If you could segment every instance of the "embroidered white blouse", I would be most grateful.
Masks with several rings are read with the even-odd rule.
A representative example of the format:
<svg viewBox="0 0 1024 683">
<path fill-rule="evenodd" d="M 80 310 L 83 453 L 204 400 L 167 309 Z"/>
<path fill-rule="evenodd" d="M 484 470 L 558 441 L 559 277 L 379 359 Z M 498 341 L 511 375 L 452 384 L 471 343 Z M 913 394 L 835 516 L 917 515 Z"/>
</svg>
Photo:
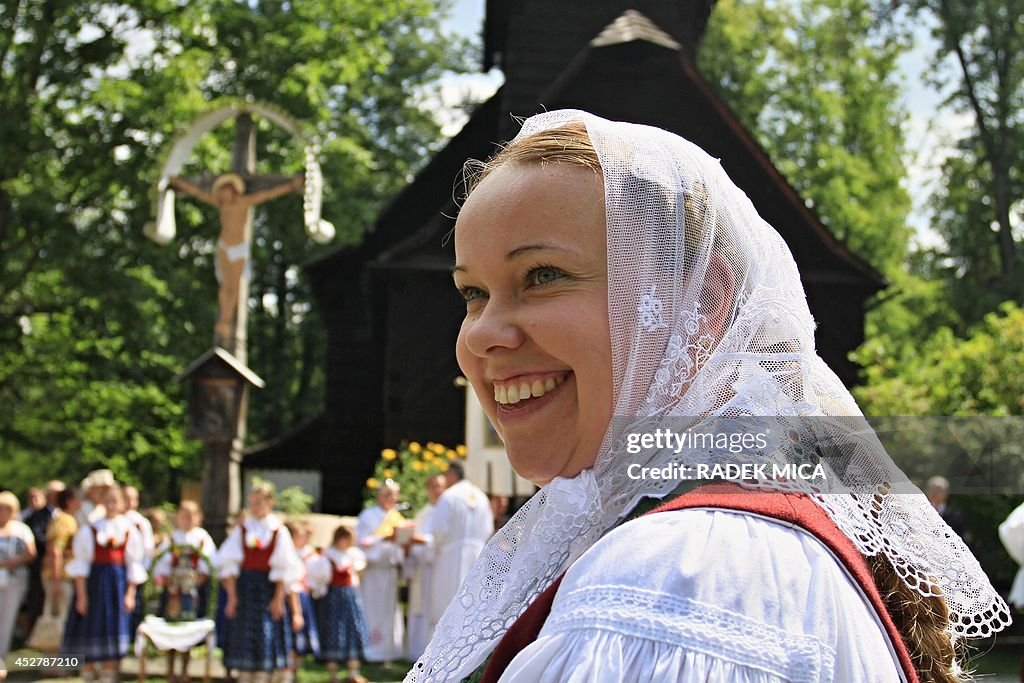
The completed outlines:
<svg viewBox="0 0 1024 683">
<path fill-rule="evenodd" d="M 298 566 L 300 562 L 293 544 L 289 531 L 275 515 L 270 514 L 260 519 L 248 518 L 234 528 L 215 554 L 213 561 L 220 579 L 238 577 L 244 556 L 241 529 L 244 524 L 246 536 L 246 543 L 253 547 L 267 547 L 277 530 L 277 535 L 274 548 L 269 560 L 270 567 L 269 580 L 273 582 L 284 581 L 286 585 L 302 578 Z"/>
<path fill-rule="evenodd" d="M 172 567 L 172 560 L 170 549 L 172 544 L 180 546 L 191 546 L 199 549 L 201 553 L 212 561 L 217 549 L 213 539 L 206 530 L 200 527 L 194 527 L 187 531 L 178 528 L 174 529 L 169 539 L 163 541 L 157 550 L 155 556 L 159 558 L 153 568 L 153 577 L 166 577 L 170 575 Z M 200 559 L 197 569 L 200 574 L 210 575 L 210 568 L 205 560 Z"/>
<path fill-rule="evenodd" d="M 112 542 L 116 545 L 124 544 L 126 575 L 129 583 L 142 584 L 147 580 L 147 574 L 144 566 L 145 552 L 142 537 L 135 525 L 123 514 L 113 518 L 102 518 L 79 528 L 72 541 L 73 558 L 66 566 L 66 573 L 70 578 L 89 576 L 94 554 L 96 540 L 101 545 L 107 545 Z"/>
<path fill-rule="evenodd" d="M 501 682 L 598 682 L 753 683 L 869 681 L 879 683 L 904 680 L 892 646 L 871 604 L 828 548 L 810 533 L 782 522 L 746 513 L 721 510 L 695 509 L 643 516 L 612 531 L 586 552 L 566 573 L 538 639 L 518 654 L 501 677 Z"/>
<path fill-rule="evenodd" d="M 339 569 L 350 568 L 353 572 L 353 586 L 359 586 L 359 573 L 367 568 L 367 558 L 364 552 L 355 546 L 343 551 L 331 547 L 326 549 L 323 553 L 308 564 L 308 572 L 307 579 L 313 597 L 321 597 L 327 593 L 332 576 L 332 571 L 335 566 Z"/>
</svg>

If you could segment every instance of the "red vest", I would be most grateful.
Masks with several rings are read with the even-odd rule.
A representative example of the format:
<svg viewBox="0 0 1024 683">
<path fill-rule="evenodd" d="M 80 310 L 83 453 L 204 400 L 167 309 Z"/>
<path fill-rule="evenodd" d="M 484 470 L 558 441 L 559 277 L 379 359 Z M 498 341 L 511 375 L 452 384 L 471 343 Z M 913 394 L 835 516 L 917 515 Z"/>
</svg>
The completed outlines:
<svg viewBox="0 0 1024 683">
<path fill-rule="evenodd" d="M 703 486 L 663 504 L 647 514 L 695 508 L 716 508 L 748 512 L 780 520 L 801 527 L 826 545 L 836 556 L 861 588 L 878 615 L 895 650 L 901 667 L 910 683 L 918 683 L 919 679 L 909 652 L 885 605 L 866 560 L 821 507 L 806 496 L 795 494 L 744 491 L 734 485 L 715 484 Z M 536 639 L 551 609 L 554 598 L 563 577 L 564 573 L 542 592 L 502 637 L 490 658 L 480 683 L 494 683 L 498 680 L 514 657 Z"/>
<path fill-rule="evenodd" d="M 93 525 L 94 546 L 93 565 L 119 565 L 123 566 L 125 563 L 125 547 L 128 540 L 129 532 L 126 530 L 124 538 L 119 546 L 115 547 L 109 547 L 100 544 L 98 538 L 98 530 Z"/>
<path fill-rule="evenodd" d="M 332 561 L 332 575 L 330 585 L 333 586 L 348 587 L 353 585 L 353 579 L 351 567 L 346 567 L 339 570 Z"/>
<path fill-rule="evenodd" d="M 252 570 L 264 572 L 270 572 L 270 558 L 275 547 L 278 529 L 274 530 L 270 541 L 266 547 L 262 548 L 251 548 L 246 545 L 246 530 L 243 523 L 241 526 L 241 538 L 244 555 L 241 567 L 244 570 Z"/>
</svg>

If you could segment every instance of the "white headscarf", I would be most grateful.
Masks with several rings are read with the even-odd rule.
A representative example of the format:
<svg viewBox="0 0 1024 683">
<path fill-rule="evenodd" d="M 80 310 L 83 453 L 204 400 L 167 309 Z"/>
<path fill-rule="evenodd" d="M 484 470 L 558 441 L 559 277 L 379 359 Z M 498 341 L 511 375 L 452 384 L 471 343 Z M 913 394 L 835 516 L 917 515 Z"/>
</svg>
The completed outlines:
<svg viewBox="0 0 1024 683">
<path fill-rule="evenodd" d="M 646 497 L 662 498 L 676 488 L 679 481 L 629 478 L 626 463 L 658 468 L 673 463 L 705 463 L 724 454 L 666 449 L 627 455 L 621 444 L 622 431 L 674 418 L 691 427 L 756 415 L 781 427 L 768 449 L 756 455 L 762 462 L 821 462 L 827 471 L 826 481 L 762 481 L 759 486 L 808 492 L 865 557 L 884 553 L 907 584 L 925 595 L 942 595 L 949 606 L 952 636 L 984 637 L 1009 624 L 1009 611 L 968 549 L 893 463 L 864 421 L 850 393 L 815 352 L 813 323 L 794 259 L 780 235 L 759 216 L 746 195 L 731 182 L 716 159 L 677 135 L 646 126 L 608 121 L 578 110 L 547 112 L 527 120 L 517 138 L 582 120 L 600 159 L 604 186 L 615 414 L 593 467 L 572 478 L 557 478 L 537 492 L 490 541 L 437 626 L 433 639 L 405 681 L 454 681 L 468 675 L 485 660 L 503 634 L 539 593 Z M 729 305 L 721 340 L 710 334 L 706 315 L 725 299 Z M 736 286 L 729 288 L 720 274 L 730 271 Z M 821 443 L 842 457 L 822 457 Z"/>
</svg>

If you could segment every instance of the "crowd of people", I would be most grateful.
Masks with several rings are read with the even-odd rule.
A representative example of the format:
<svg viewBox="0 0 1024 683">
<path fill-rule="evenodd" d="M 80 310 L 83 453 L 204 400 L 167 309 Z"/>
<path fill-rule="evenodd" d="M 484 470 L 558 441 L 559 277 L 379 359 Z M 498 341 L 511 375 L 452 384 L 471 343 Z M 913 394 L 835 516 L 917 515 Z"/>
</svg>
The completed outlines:
<svg viewBox="0 0 1024 683">
<path fill-rule="evenodd" d="M 343 666 L 348 681 L 361 681 L 361 661 L 384 662 L 419 657 L 430 638 L 434 626 L 494 529 L 495 503 L 465 478 L 458 462 L 446 474 L 433 477 L 427 483 L 428 504 L 407 521 L 399 511 L 399 486 L 389 479 L 378 488 L 376 504 L 362 512 L 355 527 L 338 525 L 327 548 L 313 547 L 311 527 L 275 514 L 272 486 L 256 485 L 219 548 L 202 526 L 202 513 L 195 501 L 181 501 L 169 529 L 162 510 L 140 511 L 138 490 L 118 484 L 109 470 L 95 470 L 76 488 L 57 481 L 30 491 L 24 513 L 17 496 L 8 491 L 0 492 L 0 660 L 6 657 L 18 630 L 31 648 L 79 656 L 83 660 L 82 677 L 88 681 L 117 681 L 121 660 L 128 655 L 138 627 L 148 612 L 171 623 L 213 617 L 225 667 L 238 683 L 294 680 L 307 654 L 325 663 L 334 681 Z M 170 681 L 187 680 L 189 653 L 168 653 Z M 400 585 L 408 583 L 408 626 L 400 602 Z M 211 596 L 212 577 L 217 578 L 218 596 Z"/>
</svg>

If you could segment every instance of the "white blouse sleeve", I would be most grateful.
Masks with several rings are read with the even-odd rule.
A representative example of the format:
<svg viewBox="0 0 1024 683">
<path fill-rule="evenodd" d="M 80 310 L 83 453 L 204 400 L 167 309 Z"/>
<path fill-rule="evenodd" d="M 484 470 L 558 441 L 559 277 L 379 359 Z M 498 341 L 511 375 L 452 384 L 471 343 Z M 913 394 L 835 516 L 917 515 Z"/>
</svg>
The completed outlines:
<svg viewBox="0 0 1024 683">
<path fill-rule="evenodd" d="M 77 530 L 72 542 L 72 560 L 66 564 L 66 572 L 69 577 L 87 577 L 94 557 L 94 531 L 90 525 L 83 525 Z"/>
<path fill-rule="evenodd" d="M 797 681 L 866 681 L 885 683 L 903 680 L 889 640 L 874 609 L 827 548 L 808 532 L 763 518 L 729 511 L 697 509 L 644 516 L 612 531 L 585 553 L 567 572 L 537 640 L 518 653 L 500 680 L 504 683 L 572 681 L 578 683 L 658 681 L 668 683 L 787 683 Z"/>
<path fill-rule="evenodd" d="M 282 581 L 288 586 L 302 578 L 302 574 L 305 570 L 301 559 L 294 546 L 289 530 L 282 524 L 277 530 L 277 536 L 274 549 L 269 560 L 270 565 L 269 580 L 273 582 Z"/>
<path fill-rule="evenodd" d="M 170 550 L 172 542 L 168 539 L 162 542 L 155 552 L 155 561 L 151 569 L 151 574 L 154 579 L 165 578 L 171 574 L 172 559 Z"/>
<path fill-rule="evenodd" d="M 347 556 L 351 563 L 353 570 L 357 572 L 363 572 L 367 567 L 367 558 L 365 553 L 360 549 L 356 547 L 351 547 L 346 553 Z"/>
<path fill-rule="evenodd" d="M 217 571 L 218 579 L 237 577 L 240 572 L 240 567 L 244 557 L 244 551 L 242 545 L 240 526 L 238 524 L 231 532 L 216 552 L 213 559 L 214 566 Z"/>
<path fill-rule="evenodd" d="M 147 579 L 147 572 L 144 565 L 147 555 L 143 534 L 127 519 L 128 533 L 125 549 L 125 564 L 128 583 L 137 585 L 145 583 Z"/>
<path fill-rule="evenodd" d="M 330 560 L 326 557 L 321 555 L 310 561 L 307 566 L 307 582 L 310 588 L 311 594 L 315 597 L 321 597 L 327 592 L 327 588 L 330 582 L 332 571 Z"/>
<path fill-rule="evenodd" d="M 216 545 L 212 538 L 206 530 L 201 528 L 196 528 L 196 534 L 199 538 L 198 547 L 202 555 L 209 559 L 212 562 L 217 550 Z M 200 559 L 197 569 L 200 574 L 210 575 L 211 569 L 206 559 Z"/>
</svg>

